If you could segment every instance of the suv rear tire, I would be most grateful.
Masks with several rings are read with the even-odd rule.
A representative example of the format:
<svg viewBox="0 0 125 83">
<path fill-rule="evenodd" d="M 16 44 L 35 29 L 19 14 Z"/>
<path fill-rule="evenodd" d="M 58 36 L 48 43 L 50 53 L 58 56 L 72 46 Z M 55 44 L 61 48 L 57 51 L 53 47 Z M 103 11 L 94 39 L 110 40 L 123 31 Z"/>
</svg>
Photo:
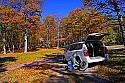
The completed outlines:
<svg viewBox="0 0 125 83">
<path fill-rule="evenodd" d="M 86 61 L 82 61 L 82 63 L 80 63 L 80 65 L 79 70 L 83 71 L 87 69 L 88 67 L 88 62 Z"/>
</svg>

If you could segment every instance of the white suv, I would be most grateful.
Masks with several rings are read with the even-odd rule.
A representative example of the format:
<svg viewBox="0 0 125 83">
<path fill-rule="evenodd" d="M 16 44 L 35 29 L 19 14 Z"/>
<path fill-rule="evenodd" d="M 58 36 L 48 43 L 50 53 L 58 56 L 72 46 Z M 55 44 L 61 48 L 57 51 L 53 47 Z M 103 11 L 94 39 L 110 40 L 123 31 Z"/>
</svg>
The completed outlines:
<svg viewBox="0 0 125 83">
<path fill-rule="evenodd" d="M 80 70 L 86 70 L 88 66 L 88 63 L 98 62 L 102 62 L 103 61 L 108 60 L 108 55 L 109 57 L 108 52 L 106 46 L 100 41 L 105 35 L 106 34 L 96 33 L 91 33 L 93 34 L 89 34 L 87 37 L 86 41 L 80 42 L 76 42 L 69 45 L 64 52 L 63 61 L 66 62 L 68 61 L 69 57 L 73 55 L 75 53 L 78 55 L 75 57 L 78 62 L 82 64 L 80 67 Z"/>
</svg>

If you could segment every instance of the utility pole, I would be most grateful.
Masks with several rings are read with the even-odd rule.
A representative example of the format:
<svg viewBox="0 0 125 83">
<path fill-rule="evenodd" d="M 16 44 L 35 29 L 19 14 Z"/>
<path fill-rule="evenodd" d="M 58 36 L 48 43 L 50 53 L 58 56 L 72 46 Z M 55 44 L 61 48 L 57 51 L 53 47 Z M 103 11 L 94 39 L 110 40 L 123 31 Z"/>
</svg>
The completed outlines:
<svg viewBox="0 0 125 83">
<path fill-rule="evenodd" d="M 117 0 L 112 0 L 111 3 L 114 7 L 114 8 L 117 13 L 119 23 L 122 34 L 122 35 L 124 46 L 125 48 L 125 30 L 123 22 L 122 16 L 120 12 L 120 10 L 116 1 Z"/>
</svg>

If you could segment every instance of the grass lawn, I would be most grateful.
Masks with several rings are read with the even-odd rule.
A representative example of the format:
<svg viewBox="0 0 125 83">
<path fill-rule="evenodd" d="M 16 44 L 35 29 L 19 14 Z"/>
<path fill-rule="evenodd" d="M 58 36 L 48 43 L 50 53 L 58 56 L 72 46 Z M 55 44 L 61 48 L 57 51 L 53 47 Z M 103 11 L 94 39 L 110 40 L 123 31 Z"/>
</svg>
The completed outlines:
<svg viewBox="0 0 125 83">
<path fill-rule="evenodd" d="M 113 82 L 125 82 L 125 55 L 121 54 L 110 54 L 110 56 L 109 61 L 108 61 L 102 65 L 101 64 L 97 70 L 98 71 L 98 75 L 100 75 L 100 76 L 105 78 L 106 79 L 111 80 Z"/>
<path fill-rule="evenodd" d="M 46 83 L 46 82 L 50 76 L 48 76 L 52 73 L 53 73 L 51 69 L 52 67 L 45 64 L 45 65 L 36 66 L 21 68 L 13 70 L 6 71 L 6 69 L 9 67 L 12 67 L 17 66 L 21 64 L 30 63 L 37 61 L 39 61 L 43 60 L 47 58 L 54 57 L 58 54 L 62 54 L 63 52 L 63 50 L 61 49 L 41 49 L 39 50 L 34 52 L 22 53 L 12 53 L 4 55 L 2 53 L 0 56 L 0 70 L 5 70 L 5 71 L 0 71 L 0 83 Z M 110 56 L 109 61 L 108 61 L 102 65 L 98 65 L 97 71 L 98 75 L 102 77 L 107 80 L 111 80 L 113 82 L 125 82 L 125 55 L 121 54 L 110 54 Z"/>
<path fill-rule="evenodd" d="M 23 68 L 12 70 L 1 72 L 0 73 L 0 83 L 41 83 L 41 82 L 45 83 L 45 80 L 48 78 L 47 75 L 49 72 L 49 67 L 46 67 L 46 65 L 42 65 L 42 66 L 35 67 L 35 66 L 31 68 L 29 67 Z M 7 67 L 11 67 L 17 65 L 28 63 L 30 63 L 36 61 L 40 61 L 49 57 L 53 57 L 57 55 L 58 54 L 62 54 L 63 52 L 63 50 L 61 49 L 41 49 L 39 50 L 34 52 L 22 53 L 12 53 L 4 55 L 2 53 L 0 56 L 0 68 L 1 70 L 5 68 L 5 71 Z"/>
<path fill-rule="evenodd" d="M 49 57 L 46 55 L 53 55 L 62 54 L 63 52 L 63 50 L 61 49 L 42 49 L 37 51 L 25 53 L 11 53 L 4 55 L 5 54 L 0 54 L 0 64 L 8 65 L 9 64 L 19 64 L 17 63 L 21 64 L 19 63 L 25 63 L 35 61 L 42 60 Z"/>
</svg>

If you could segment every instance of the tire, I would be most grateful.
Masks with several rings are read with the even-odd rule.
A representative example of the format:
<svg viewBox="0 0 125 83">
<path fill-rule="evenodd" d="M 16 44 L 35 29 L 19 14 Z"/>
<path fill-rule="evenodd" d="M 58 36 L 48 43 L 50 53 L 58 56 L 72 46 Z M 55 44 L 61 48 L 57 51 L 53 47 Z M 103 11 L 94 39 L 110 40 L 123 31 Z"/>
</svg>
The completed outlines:
<svg viewBox="0 0 125 83">
<path fill-rule="evenodd" d="M 64 55 L 63 55 L 62 59 L 63 57 L 63 63 L 67 64 L 68 63 Z"/>
<path fill-rule="evenodd" d="M 88 62 L 86 61 L 84 61 L 81 63 L 80 64 L 79 70 L 83 71 L 87 69 L 88 67 Z"/>
</svg>

